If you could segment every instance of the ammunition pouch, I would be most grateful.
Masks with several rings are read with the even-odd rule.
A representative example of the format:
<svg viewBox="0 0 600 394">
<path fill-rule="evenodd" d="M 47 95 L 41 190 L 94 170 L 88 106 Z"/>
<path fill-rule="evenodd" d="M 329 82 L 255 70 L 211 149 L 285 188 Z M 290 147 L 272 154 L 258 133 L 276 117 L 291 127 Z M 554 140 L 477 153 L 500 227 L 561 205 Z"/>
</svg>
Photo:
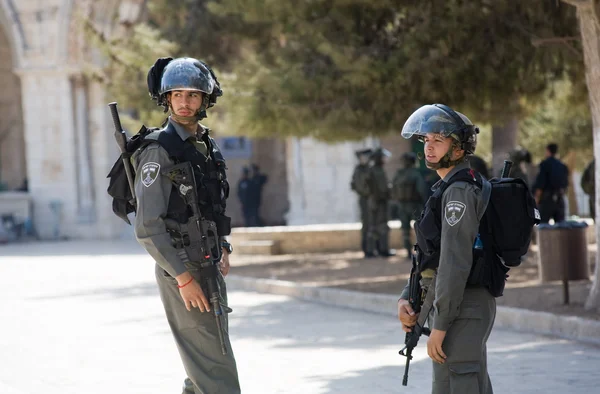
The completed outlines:
<svg viewBox="0 0 600 394">
<path fill-rule="evenodd" d="M 167 231 L 170 234 L 173 247 L 185 253 L 178 253 L 184 263 L 189 264 L 209 262 L 218 261 L 221 259 L 221 249 L 217 230 L 217 226 L 214 221 L 198 219 L 196 216 L 191 216 L 186 223 L 180 223 L 171 219 L 165 219 Z M 202 236 L 206 236 L 206 242 L 203 242 Z"/>
</svg>

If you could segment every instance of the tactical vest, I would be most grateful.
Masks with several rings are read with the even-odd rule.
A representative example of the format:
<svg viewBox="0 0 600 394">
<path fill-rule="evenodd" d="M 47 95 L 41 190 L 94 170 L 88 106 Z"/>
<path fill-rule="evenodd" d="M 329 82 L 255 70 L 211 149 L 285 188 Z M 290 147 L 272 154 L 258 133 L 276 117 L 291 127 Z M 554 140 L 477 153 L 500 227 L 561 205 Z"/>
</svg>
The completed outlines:
<svg viewBox="0 0 600 394">
<path fill-rule="evenodd" d="M 216 223 L 219 236 L 229 235 L 231 230 L 231 219 L 225 215 L 226 201 L 229 195 L 229 186 L 226 175 L 226 164 L 223 156 L 214 140 L 206 132 L 202 134 L 202 141 L 206 144 L 208 157 L 198 151 L 191 141 L 184 141 L 180 138 L 172 124 L 168 123 L 164 129 L 151 133 L 144 138 L 144 145 L 154 142 L 159 143 L 167 152 L 170 158 L 175 164 L 188 161 L 192 163 L 197 187 L 197 194 L 201 213 L 207 220 L 211 220 Z M 175 188 L 173 187 L 170 194 L 167 212 L 167 217 L 175 220 L 180 223 L 185 223 L 192 214 L 191 210 Z"/>
<path fill-rule="evenodd" d="M 465 169 L 455 173 L 448 182 L 441 181 L 440 185 L 434 193 L 428 200 L 422 213 L 420 219 L 416 221 L 414 227 L 416 235 L 417 243 L 421 253 L 419 267 L 419 271 L 422 272 L 427 269 L 437 269 L 439 265 L 441 242 L 442 210 L 442 198 L 443 194 L 450 184 L 457 181 L 465 181 L 475 184 L 481 188 L 482 184 L 479 174 L 470 169 Z M 473 257 L 475 263 L 480 257 L 474 250 Z M 471 279 L 469 285 L 485 284 L 483 283 L 474 283 Z"/>
</svg>

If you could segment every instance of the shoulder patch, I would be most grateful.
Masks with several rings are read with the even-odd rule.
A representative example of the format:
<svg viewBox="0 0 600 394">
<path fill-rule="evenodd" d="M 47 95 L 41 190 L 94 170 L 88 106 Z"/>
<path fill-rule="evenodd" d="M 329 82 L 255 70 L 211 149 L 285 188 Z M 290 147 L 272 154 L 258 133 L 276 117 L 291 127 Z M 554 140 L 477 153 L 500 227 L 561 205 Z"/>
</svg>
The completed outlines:
<svg viewBox="0 0 600 394">
<path fill-rule="evenodd" d="M 146 162 L 142 167 L 141 172 L 141 180 L 144 186 L 147 187 L 151 186 L 155 182 L 159 175 L 160 171 L 160 164 L 153 162 Z"/>
<path fill-rule="evenodd" d="M 464 215 L 466 207 L 464 203 L 457 201 L 450 201 L 446 204 L 445 211 L 445 219 L 450 226 L 454 226 L 461 220 Z"/>
</svg>

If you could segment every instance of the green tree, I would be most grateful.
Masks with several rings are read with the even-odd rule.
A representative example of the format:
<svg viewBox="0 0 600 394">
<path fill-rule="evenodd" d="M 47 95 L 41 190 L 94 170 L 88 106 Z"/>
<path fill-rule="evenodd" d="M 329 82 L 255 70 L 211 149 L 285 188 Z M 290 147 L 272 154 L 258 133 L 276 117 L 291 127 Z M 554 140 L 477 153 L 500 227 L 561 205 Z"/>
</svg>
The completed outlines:
<svg viewBox="0 0 600 394">
<path fill-rule="evenodd" d="M 242 53 L 243 59 L 236 68 L 236 94 L 226 98 L 239 129 L 255 134 L 310 135 L 327 140 L 361 138 L 367 133 L 379 134 L 399 130 L 410 113 L 420 105 L 433 102 L 444 102 L 462 110 L 476 121 L 502 124 L 520 112 L 519 100 L 523 97 L 534 98 L 543 94 L 548 83 L 568 71 L 575 75 L 581 61 L 580 52 L 564 40 L 558 45 L 538 45 L 546 40 L 575 34 L 574 15 L 572 8 L 541 0 L 522 3 L 506 1 L 486 1 L 470 2 L 433 0 L 417 3 L 405 1 L 327 0 L 296 2 L 223 0 L 213 2 L 210 9 L 216 15 L 236 15 L 252 28 L 241 37 L 253 50 Z"/>
</svg>

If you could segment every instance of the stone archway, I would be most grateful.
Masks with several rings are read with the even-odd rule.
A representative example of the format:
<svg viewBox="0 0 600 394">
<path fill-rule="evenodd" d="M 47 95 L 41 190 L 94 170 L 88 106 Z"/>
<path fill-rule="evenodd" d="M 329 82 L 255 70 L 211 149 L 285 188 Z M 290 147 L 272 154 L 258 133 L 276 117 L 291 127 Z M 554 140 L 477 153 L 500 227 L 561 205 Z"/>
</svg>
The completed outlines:
<svg viewBox="0 0 600 394">
<path fill-rule="evenodd" d="M 85 238 L 111 238 L 119 235 L 124 228 L 111 213 L 111 202 L 106 193 L 106 175 L 117 155 L 117 150 L 111 134 L 111 124 L 103 85 L 86 77 L 85 69 L 92 63 L 102 64 L 102 56 L 87 45 L 83 32 L 81 18 L 87 16 L 107 35 L 113 34 L 129 24 L 141 11 L 144 0 L 108 0 L 100 2 L 91 0 L 0 0 L 0 21 L 6 32 L 0 39 L 0 51 L 3 59 L 12 59 L 12 63 L 5 66 L 19 77 L 13 79 L 14 91 L 22 110 L 21 150 L 13 149 L 21 159 L 22 173 L 26 172 L 33 205 L 33 223 L 39 236 L 44 239 L 60 237 Z M 5 87 L 2 77 L 4 63 L 0 62 L 0 86 Z M 12 45 L 3 45 L 3 38 Z"/>
<path fill-rule="evenodd" d="M 2 117 L 0 121 L 0 191 L 4 188 L 12 190 L 21 186 L 26 178 L 26 165 L 23 121 L 21 105 L 21 88 L 19 78 L 14 72 L 15 64 L 13 43 L 9 32 L 0 27 L 0 87 L 0 113 Z M 0 21 L 4 22 L 6 18 L 2 15 Z M 6 26 L 3 22 L 1 26 Z"/>
</svg>

